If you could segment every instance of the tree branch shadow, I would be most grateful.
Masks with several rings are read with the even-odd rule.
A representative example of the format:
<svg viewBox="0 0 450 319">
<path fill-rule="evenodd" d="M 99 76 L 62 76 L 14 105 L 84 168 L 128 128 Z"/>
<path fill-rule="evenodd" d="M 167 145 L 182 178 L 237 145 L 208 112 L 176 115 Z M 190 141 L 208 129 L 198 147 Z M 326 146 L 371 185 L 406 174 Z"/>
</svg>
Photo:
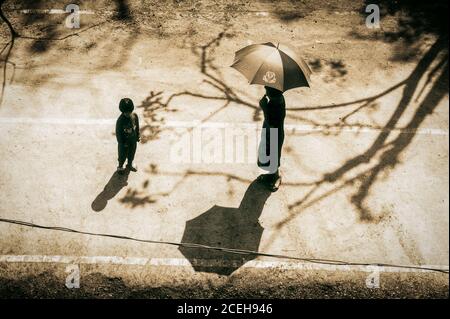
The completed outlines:
<svg viewBox="0 0 450 319">
<path fill-rule="evenodd" d="M 322 179 L 316 182 L 315 186 L 301 199 L 290 205 L 290 209 L 297 211 L 279 223 L 278 228 L 294 218 L 299 212 L 318 200 L 330 195 L 345 186 L 359 183 L 357 190 L 351 198 L 351 202 L 360 214 L 360 220 L 364 222 L 370 222 L 375 220 L 366 204 L 366 200 L 370 194 L 370 190 L 382 172 L 392 171 L 401 161 L 401 156 L 404 151 L 411 143 L 414 138 L 416 131 L 428 115 L 432 113 L 440 101 L 448 92 L 445 85 L 448 81 L 448 56 L 447 52 L 440 58 L 441 53 L 446 51 L 446 37 L 440 37 L 422 58 L 408 78 L 404 82 L 403 95 L 395 110 L 371 146 L 364 152 L 348 160 L 336 170 L 324 174 Z M 414 93 L 418 90 L 418 83 L 436 60 L 441 73 L 432 85 L 429 92 L 417 108 L 414 115 L 405 128 L 405 132 L 400 132 L 392 141 L 388 142 L 394 133 L 394 129 L 408 107 L 412 105 Z M 342 184 L 331 191 L 311 200 L 312 195 L 318 192 L 319 188 L 326 183 L 333 183 Z M 345 180 L 345 176 L 359 167 L 372 163 L 377 156 L 378 158 L 369 170 Z M 434 76 L 437 72 L 435 67 L 431 71 Z M 429 85 L 431 78 L 424 85 Z"/>
<path fill-rule="evenodd" d="M 6 49 L 5 57 L 1 60 L 3 61 L 2 76 L 2 82 L 0 94 L 0 106 L 2 105 L 6 86 L 7 68 L 8 64 L 11 64 L 13 67 L 13 74 L 11 78 L 11 83 L 13 79 L 15 72 L 15 63 L 9 61 L 10 56 L 15 43 L 16 39 L 19 35 L 15 30 L 10 22 L 4 14 L 2 7 L 4 3 L 4 0 L 0 1 L 0 17 L 6 24 L 10 33 L 10 41 L 4 46 L 0 52 L 0 58 Z"/>
<path fill-rule="evenodd" d="M 310 187 L 305 195 L 289 205 L 290 215 L 278 223 L 276 227 L 280 228 L 298 215 L 301 211 L 347 187 L 356 188 L 349 201 L 359 213 L 360 222 L 378 222 L 380 218 L 373 216 L 367 205 L 367 200 L 370 196 L 372 187 L 380 178 L 381 174 L 387 174 L 400 164 L 402 155 L 414 139 L 416 132 L 427 116 L 433 112 L 440 100 L 448 92 L 441 83 L 448 83 L 448 51 L 446 47 L 447 36 L 440 36 L 419 61 L 410 75 L 404 80 L 390 87 L 379 93 L 369 97 L 339 104 L 300 108 L 291 108 L 287 111 L 311 111 L 338 108 L 351 108 L 339 122 L 322 124 L 310 119 L 306 116 L 293 115 L 314 126 L 322 128 L 326 132 L 332 129 L 338 134 L 342 128 L 374 128 L 380 131 L 367 150 L 347 160 L 335 170 L 323 174 L 323 178 L 317 181 L 309 182 L 295 182 L 285 183 L 285 187 Z M 188 96 L 209 100 L 216 100 L 225 102 L 216 111 L 201 120 L 200 123 L 205 122 L 232 103 L 248 107 L 255 111 L 255 121 L 260 108 L 242 97 L 242 93 L 234 89 L 224 81 L 218 67 L 214 66 L 214 58 L 211 56 L 226 35 L 226 30 L 204 45 L 192 45 L 191 50 L 199 59 L 199 70 L 205 77 L 204 82 L 217 91 L 218 95 L 210 95 L 199 92 L 183 91 L 171 95 L 164 103 L 158 102 L 168 108 L 175 97 Z M 398 89 L 403 89 L 402 96 L 392 114 L 383 125 L 349 124 L 347 120 L 362 110 L 369 108 L 376 108 L 379 99 Z M 198 172 L 187 170 L 180 178 L 173 190 L 164 195 L 166 196 L 176 189 L 185 179 L 193 175 L 209 177 L 223 175 L 227 182 L 233 180 L 249 184 L 250 179 L 219 172 Z M 430 87 L 429 91 L 423 100 L 418 106 L 413 117 L 404 128 L 398 128 L 398 124 L 405 115 L 405 111 L 414 105 L 413 97 L 419 92 L 419 99 L 426 87 Z M 418 88 L 419 82 L 426 75 L 427 80 L 423 88 Z M 362 173 L 357 171 L 364 168 Z M 150 98 L 155 98 L 151 93 Z M 171 174 L 158 172 L 160 174 Z"/>
<path fill-rule="evenodd" d="M 141 31 L 138 24 L 131 12 L 127 0 L 116 0 L 117 14 L 109 17 L 99 22 L 82 28 L 75 32 L 66 33 L 62 32 L 58 28 L 64 20 L 52 21 L 53 17 L 50 15 L 38 12 L 31 12 L 27 14 L 20 25 L 13 26 L 4 14 L 3 10 L 0 10 L 0 17 L 6 24 L 10 30 L 11 40 L 3 48 L 2 53 L 6 50 L 5 58 L 2 55 L 3 68 L 3 72 L 2 88 L 0 94 L 0 107 L 3 100 L 6 83 L 7 65 L 12 65 L 13 69 L 10 82 L 12 83 L 16 69 L 16 64 L 9 60 L 15 41 L 22 40 L 29 42 L 28 52 L 33 56 L 37 54 L 42 55 L 46 53 L 51 48 L 60 48 L 59 53 L 66 55 L 68 49 L 81 49 L 85 52 L 97 48 L 108 51 L 109 55 L 109 59 L 99 59 L 95 65 L 97 70 L 116 68 L 120 67 L 128 58 L 132 47 Z M 107 46 L 99 46 L 97 40 L 81 46 L 76 46 L 70 47 L 74 42 L 65 42 L 59 46 L 56 43 L 79 37 L 86 32 L 102 26 L 111 22 L 113 30 L 120 30 L 117 36 L 121 37 L 121 46 L 117 46 L 117 41 L 109 41 L 110 37 L 100 36 L 95 38 L 100 40 Z M 33 2 L 32 7 L 36 9 L 43 7 L 46 3 L 41 0 L 37 0 Z M 43 84 L 42 77 L 39 73 L 39 80 L 35 81 L 40 85 Z M 124 26 L 130 28 L 129 32 L 123 32 Z M 32 66 L 28 65 L 22 69 L 31 70 Z M 33 78 L 32 71 L 27 78 Z M 46 81 L 50 80 L 50 76 L 45 76 Z M 0 1 L 0 9 L 5 1 Z M 30 26 L 34 26 L 30 31 L 26 28 Z M 52 61 L 58 61 L 54 57 Z"/>
<path fill-rule="evenodd" d="M 204 77 L 203 82 L 219 93 L 216 95 L 206 95 L 202 93 L 188 91 L 184 91 L 171 95 L 166 103 L 170 103 L 174 98 L 182 96 L 189 96 L 209 100 L 213 100 L 224 101 L 224 104 L 211 114 L 200 121 L 200 123 L 204 123 L 233 103 L 247 107 L 255 111 L 254 119 L 255 118 L 259 119 L 260 112 L 259 107 L 256 103 L 253 103 L 242 97 L 245 93 L 245 92 L 232 88 L 225 82 L 219 68 L 214 63 L 214 50 L 219 47 L 223 39 L 233 37 L 233 34 L 229 33 L 226 27 L 224 31 L 220 32 L 217 36 L 204 45 L 196 45 L 192 43 L 190 45 L 191 52 L 199 59 L 199 71 Z"/>
</svg>

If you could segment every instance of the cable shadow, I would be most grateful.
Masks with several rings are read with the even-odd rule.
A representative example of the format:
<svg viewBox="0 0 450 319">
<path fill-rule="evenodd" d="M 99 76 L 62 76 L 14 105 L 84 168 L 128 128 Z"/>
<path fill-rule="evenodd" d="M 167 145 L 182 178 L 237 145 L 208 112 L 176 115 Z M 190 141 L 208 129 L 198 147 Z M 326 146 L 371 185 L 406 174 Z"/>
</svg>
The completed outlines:
<svg viewBox="0 0 450 319">
<path fill-rule="evenodd" d="M 96 212 L 102 211 L 107 205 L 108 201 L 116 196 L 122 188 L 128 185 L 127 179 L 128 181 L 129 172 L 127 169 L 124 174 L 120 175 L 117 171 L 113 174 L 101 193 L 97 195 L 97 196 L 94 200 L 91 205 L 92 210 Z"/>
<path fill-rule="evenodd" d="M 255 180 L 248 187 L 238 208 L 224 207 L 215 205 L 207 211 L 197 217 L 186 222 L 185 230 L 181 241 L 185 246 L 180 246 L 179 250 L 190 262 L 196 272 L 211 272 L 223 275 L 229 275 L 246 263 L 257 256 L 245 254 L 245 256 L 223 250 L 213 250 L 196 247 L 185 247 L 190 244 L 202 245 L 220 247 L 227 249 L 233 249 L 257 251 L 262 237 L 263 229 L 258 220 L 262 213 L 265 203 L 272 193 Z M 205 260 L 210 262 L 215 266 L 205 265 L 199 262 Z"/>
</svg>

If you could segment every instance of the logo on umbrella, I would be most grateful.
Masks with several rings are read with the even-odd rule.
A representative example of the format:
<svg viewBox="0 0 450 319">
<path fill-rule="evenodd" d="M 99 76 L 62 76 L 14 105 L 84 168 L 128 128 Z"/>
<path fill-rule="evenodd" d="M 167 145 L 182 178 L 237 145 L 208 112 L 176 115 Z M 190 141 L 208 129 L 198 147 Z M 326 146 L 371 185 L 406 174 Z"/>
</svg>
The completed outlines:
<svg viewBox="0 0 450 319">
<path fill-rule="evenodd" d="M 271 71 L 267 71 L 263 77 L 263 81 L 267 83 L 272 83 L 270 84 L 276 83 L 276 75 L 275 73 Z"/>
</svg>

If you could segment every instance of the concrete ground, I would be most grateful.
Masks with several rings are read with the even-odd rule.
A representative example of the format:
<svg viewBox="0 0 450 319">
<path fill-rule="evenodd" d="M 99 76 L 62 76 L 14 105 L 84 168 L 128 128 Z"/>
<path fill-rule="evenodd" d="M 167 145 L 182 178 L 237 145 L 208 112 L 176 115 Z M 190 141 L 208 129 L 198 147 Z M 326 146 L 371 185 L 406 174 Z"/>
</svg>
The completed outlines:
<svg viewBox="0 0 450 319">
<path fill-rule="evenodd" d="M 375 269 L 369 266 L 330 266 L 291 259 L 233 253 L 201 248 L 182 248 L 167 243 L 191 243 L 300 258 L 337 260 L 351 263 L 426 266 L 448 271 L 449 256 L 448 45 L 438 33 L 425 32 L 410 43 L 402 35 L 401 16 L 382 16 L 382 30 L 366 28 L 363 1 L 303 1 L 253 2 L 204 0 L 160 4 L 156 1 L 80 2 L 80 29 L 69 29 L 64 26 L 65 15 L 47 9 L 65 9 L 62 1 L 37 1 L 32 5 L 8 1 L 3 10 L 20 35 L 10 50 L 7 25 L 1 29 L 3 79 L 0 112 L 0 296 L 4 297 L 149 297 L 156 298 L 209 297 L 345 298 L 350 297 L 403 298 L 448 297 L 448 273 L 392 268 L 382 270 L 376 288 L 367 281 Z M 251 143 L 231 145 L 232 160 L 225 158 L 226 134 L 244 135 L 249 141 L 258 136 L 263 116 L 257 107 L 264 88 L 248 85 L 243 76 L 230 67 L 235 51 L 249 43 L 280 42 L 297 48 L 313 70 L 312 87 L 286 91 L 287 131 L 282 162 L 283 184 L 277 193 L 269 193 L 253 182 L 260 173 L 253 158 Z M 117 145 L 114 134 L 115 119 L 119 116 L 118 103 L 123 96 L 132 98 L 141 121 L 142 140 L 135 158 L 139 171 L 122 177 L 115 174 Z M 20 222 L 154 241 L 152 243 L 31 227 Z M 80 268 L 80 289 L 65 288 L 69 264 Z M 386 35 L 400 33 L 394 41 Z"/>
</svg>

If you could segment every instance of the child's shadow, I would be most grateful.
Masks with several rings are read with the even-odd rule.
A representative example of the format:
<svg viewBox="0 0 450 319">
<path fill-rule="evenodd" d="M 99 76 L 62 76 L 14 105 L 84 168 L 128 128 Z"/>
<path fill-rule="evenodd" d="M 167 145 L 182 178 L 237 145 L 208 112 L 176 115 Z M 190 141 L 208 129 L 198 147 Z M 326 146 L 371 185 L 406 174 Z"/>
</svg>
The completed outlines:
<svg viewBox="0 0 450 319">
<path fill-rule="evenodd" d="M 105 186 L 103 190 L 94 200 L 91 205 L 92 209 L 97 212 L 102 211 L 106 207 L 108 200 L 112 199 L 122 188 L 128 185 L 127 178 L 128 180 L 129 171 L 127 170 L 122 174 L 120 174 L 116 171 Z"/>
</svg>

